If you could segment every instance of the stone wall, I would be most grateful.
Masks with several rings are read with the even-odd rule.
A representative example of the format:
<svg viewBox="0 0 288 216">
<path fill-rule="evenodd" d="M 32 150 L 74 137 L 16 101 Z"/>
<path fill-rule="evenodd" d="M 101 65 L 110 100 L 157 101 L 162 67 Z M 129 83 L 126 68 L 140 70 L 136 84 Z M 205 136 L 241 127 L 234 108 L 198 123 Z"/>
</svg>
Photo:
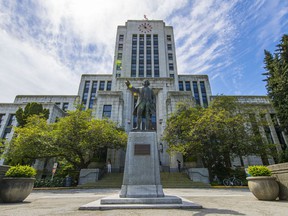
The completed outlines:
<svg viewBox="0 0 288 216">
<path fill-rule="evenodd" d="M 272 172 L 272 176 L 275 176 L 280 187 L 279 198 L 281 200 L 288 200 L 288 163 L 280 163 L 282 164 L 277 164 L 268 166 L 269 170 L 270 168 Z"/>
</svg>

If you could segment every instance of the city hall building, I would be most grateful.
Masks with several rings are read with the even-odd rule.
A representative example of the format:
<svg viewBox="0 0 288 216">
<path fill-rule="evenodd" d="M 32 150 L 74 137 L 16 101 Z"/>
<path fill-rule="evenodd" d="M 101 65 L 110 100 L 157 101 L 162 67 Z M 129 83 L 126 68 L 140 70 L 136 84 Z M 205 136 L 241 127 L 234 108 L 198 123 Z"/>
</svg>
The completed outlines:
<svg viewBox="0 0 288 216">
<path fill-rule="evenodd" d="M 14 103 L 6 104 L 0 104 L 0 137 L 6 139 L 11 139 L 13 132 L 10 126 L 16 126 L 15 113 L 18 107 L 24 107 L 27 102 L 37 102 L 43 104 L 44 108 L 48 108 L 50 112 L 49 122 L 54 122 L 56 118 L 65 116 L 65 111 L 75 109 L 75 104 L 82 103 L 86 109 L 91 109 L 95 118 L 109 118 L 117 123 L 124 128 L 128 134 L 136 125 L 136 118 L 133 114 L 134 106 L 137 100 L 137 96 L 132 94 L 126 87 L 125 82 L 127 79 L 135 87 L 141 87 L 144 80 L 149 80 L 150 86 L 154 91 L 156 98 L 156 112 L 152 117 L 152 123 L 153 127 L 157 132 L 157 137 L 160 161 L 163 167 L 172 171 L 177 170 L 177 159 L 183 163 L 183 159 L 181 155 L 176 153 L 169 155 L 167 152 L 167 144 L 162 141 L 162 136 L 166 126 L 167 119 L 171 113 L 175 111 L 177 102 L 185 100 L 189 100 L 195 105 L 207 107 L 213 98 L 210 85 L 208 75 L 180 75 L 186 71 L 177 71 L 176 50 L 172 26 L 166 26 L 164 22 L 160 20 L 128 20 L 124 26 L 118 26 L 115 45 L 115 49 L 113 65 L 113 72 L 105 74 L 83 74 L 80 83 L 77 95 L 61 95 L 57 96 L 41 95 L 22 95 L 16 96 Z M 271 122 L 275 116 L 275 112 L 269 100 L 266 96 L 236 96 L 239 102 L 258 106 L 265 110 L 267 121 Z M 281 131 L 276 120 L 263 134 L 263 139 L 268 139 L 269 142 L 273 142 L 279 152 L 287 148 L 287 138 Z M 114 150 L 110 149 L 107 154 L 107 158 L 111 159 L 112 165 L 115 171 L 123 169 L 125 157 L 125 152 L 122 150 Z M 243 157 L 245 166 L 253 164 L 262 164 L 261 158 L 255 156 Z M 274 164 L 274 159 L 270 158 L 269 163 Z M 240 161 L 236 160 L 232 162 L 237 165 Z M 195 165 L 201 167 L 201 163 Z"/>
</svg>

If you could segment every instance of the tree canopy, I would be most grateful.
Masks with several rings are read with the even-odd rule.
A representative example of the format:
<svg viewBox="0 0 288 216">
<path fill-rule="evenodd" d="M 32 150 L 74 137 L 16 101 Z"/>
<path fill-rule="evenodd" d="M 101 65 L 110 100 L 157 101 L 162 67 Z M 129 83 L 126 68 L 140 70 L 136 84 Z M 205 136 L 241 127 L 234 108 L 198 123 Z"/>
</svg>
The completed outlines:
<svg viewBox="0 0 288 216">
<path fill-rule="evenodd" d="M 34 102 L 30 103 L 29 103 L 25 106 L 24 111 L 20 106 L 16 112 L 16 117 L 18 124 L 18 126 L 22 127 L 25 125 L 26 125 L 28 117 L 32 116 L 33 115 L 39 115 L 44 118 L 47 119 L 49 118 L 49 109 L 43 109 L 43 108 L 42 104 L 37 103 Z"/>
<path fill-rule="evenodd" d="M 90 110 L 86 111 L 77 110 L 69 112 L 67 116 L 60 119 L 55 123 L 49 124 L 42 118 L 36 115 L 28 117 L 27 124 L 23 127 L 15 128 L 15 137 L 11 140 L 9 149 L 7 156 L 11 163 L 19 163 L 35 159 L 56 157 L 60 160 L 64 159 L 74 166 L 75 169 L 79 170 L 88 166 L 91 161 L 100 160 L 106 157 L 107 148 L 120 148 L 125 147 L 127 139 L 127 135 L 124 130 L 120 128 L 113 122 L 106 119 L 102 120 L 92 118 Z"/>
<path fill-rule="evenodd" d="M 253 124 L 250 122 L 256 119 L 251 119 L 251 115 L 247 114 L 251 111 L 246 107 L 246 114 L 243 110 L 243 104 L 239 105 L 234 97 L 223 97 L 219 96 L 213 100 L 212 104 L 207 108 L 197 107 L 193 107 L 186 103 L 180 103 L 176 112 L 171 115 L 167 122 L 167 126 L 164 133 L 164 140 L 168 143 L 170 151 L 180 152 L 191 157 L 201 158 L 204 165 L 206 167 L 211 171 L 213 167 L 220 166 L 230 168 L 231 166 L 230 159 L 237 156 L 258 155 L 264 157 L 268 152 L 269 143 L 263 143 L 258 126 L 257 127 L 258 132 L 253 130 Z"/>
<path fill-rule="evenodd" d="M 276 49 L 273 56 L 269 51 L 265 50 L 265 58 L 264 60 L 266 72 L 262 74 L 267 78 L 263 80 L 266 81 L 266 88 L 268 92 L 268 96 L 269 96 L 277 112 L 277 115 L 280 121 L 282 128 L 288 133 L 288 35 L 283 35 L 281 40 Z"/>
</svg>

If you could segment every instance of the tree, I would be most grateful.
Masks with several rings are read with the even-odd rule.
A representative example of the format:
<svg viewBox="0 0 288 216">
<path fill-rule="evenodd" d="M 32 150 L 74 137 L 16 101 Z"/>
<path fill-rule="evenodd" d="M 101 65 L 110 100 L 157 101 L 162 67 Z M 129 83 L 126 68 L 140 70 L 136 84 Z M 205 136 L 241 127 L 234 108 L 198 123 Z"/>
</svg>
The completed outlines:
<svg viewBox="0 0 288 216">
<path fill-rule="evenodd" d="M 46 119 L 50 118 L 49 117 L 49 109 L 43 109 L 43 108 L 42 104 L 37 104 L 39 103 L 31 102 L 33 103 L 29 103 L 25 106 L 24 111 L 20 106 L 16 112 L 16 117 L 18 124 L 18 126 L 23 127 L 27 122 L 27 118 L 33 115 L 39 115 Z"/>
<path fill-rule="evenodd" d="M 15 127 L 14 135 L 7 147 L 8 151 L 5 155 L 10 164 L 14 165 L 19 164 L 30 164 L 36 159 L 45 158 L 49 158 L 53 157 L 58 156 L 55 146 L 56 140 L 53 133 L 53 124 L 48 124 L 45 119 L 38 115 L 33 115 L 28 117 L 25 126 L 21 127 Z"/>
<path fill-rule="evenodd" d="M 231 165 L 230 159 L 234 157 L 251 155 L 258 155 L 262 156 L 268 154 L 268 143 L 263 143 L 262 138 L 260 133 L 254 133 L 252 125 L 246 123 L 251 122 L 250 115 L 245 113 L 252 113 L 252 110 L 248 108 L 243 108 L 243 104 L 239 105 L 234 97 L 217 97 L 208 108 L 197 107 L 193 107 L 186 103 L 180 103 L 176 112 L 169 117 L 164 134 L 164 140 L 168 143 L 170 151 L 175 151 L 194 157 L 201 158 L 204 166 L 208 168 L 212 177 L 216 174 L 220 176 L 221 173 L 215 173 L 220 167 L 224 169 L 230 169 Z"/>
<path fill-rule="evenodd" d="M 75 169 L 79 170 L 88 166 L 90 162 L 96 159 L 101 160 L 101 158 L 106 157 L 107 148 L 124 148 L 127 140 L 127 135 L 124 130 L 120 128 L 113 122 L 105 119 L 106 120 L 93 119 L 91 115 L 91 111 L 85 111 L 78 110 L 69 112 L 67 116 L 62 118 L 57 122 L 49 125 L 44 119 L 35 115 L 27 118 L 27 124 L 23 127 L 19 127 L 15 129 L 15 137 L 11 140 L 9 149 L 7 156 L 11 163 L 28 162 L 34 159 L 56 157 L 60 160 L 65 160 L 72 164 Z"/>
<path fill-rule="evenodd" d="M 106 159 L 106 152 L 108 148 L 121 148 L 125 147 L 127 140 L 127 135 L 124 130 L 120 128 L 113 122 L 107 119 L 102 120 L 98 119 L 93 119 L 91 115 L 91 110 L 86 111 L 76 110 L 77 111 L 69 112 L 68 116 L 60 119 L 56 124 L 55 133 L 58 151 L 62 157 L 63 157 L 69 162 L 74 165 L 75 169 L 87 168 L 90 162 L 94 160 L 102 161 Z"/>
<path fill-rule="evenodd" d="M 281 40 L 277 47 L 278 47 L 273 55 L 268 51 L 264 49 L 265 56 L 264 60 L 266 72 L 262 74 L 267 78 L 263 80 L 266 81 L 266 88 L 268 92 L 268 96 L 269 96 L 277 112 L 277 115 L 281 124 L 282 129 L 287 133 L 288 131 L 288 35 L 283 35 Z"/>
</svg>

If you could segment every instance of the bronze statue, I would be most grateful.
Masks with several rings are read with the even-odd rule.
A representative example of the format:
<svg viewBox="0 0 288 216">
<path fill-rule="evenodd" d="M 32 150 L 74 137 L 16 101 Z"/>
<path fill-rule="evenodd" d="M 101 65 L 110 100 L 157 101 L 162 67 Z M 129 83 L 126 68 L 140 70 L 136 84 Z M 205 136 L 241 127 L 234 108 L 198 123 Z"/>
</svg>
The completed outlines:
<svg viewBox="0 0 288 216">
<path fill-rule="evenodd" d="M 134 93 L 138 94 L 138 99 L 133 114 L 137 114 L 137 125 L 136 130 L 140 130 L 140 126 L 142 121 L 142 117 L 145 117 L 146 120 L 145 129 L 143 127 L 142 130 L 151 130 L 152 128 L 151 119 L 151 115 L 155 113 L 155 96 L 153 91 L 150 87 L 149 89 L 150 81 L 146 80 L 142 83 L 143 87 L 139 88 L 134 88 L 131 84 L 127 79 L 125 83 L 126 84 L 129 90 Z"/>
</svg>

